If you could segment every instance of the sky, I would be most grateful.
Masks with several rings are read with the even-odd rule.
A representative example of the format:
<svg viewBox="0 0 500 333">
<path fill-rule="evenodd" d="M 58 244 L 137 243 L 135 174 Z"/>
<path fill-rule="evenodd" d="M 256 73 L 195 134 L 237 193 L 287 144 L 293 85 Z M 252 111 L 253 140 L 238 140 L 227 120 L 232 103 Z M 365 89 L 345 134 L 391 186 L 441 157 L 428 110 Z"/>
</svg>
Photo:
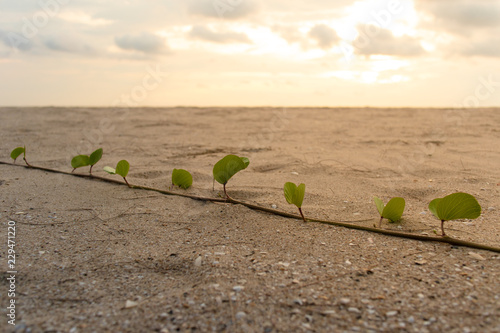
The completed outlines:
<svg viewBox="0 0 500 333">
<path fill-rule="evenodd" d="M 0 5 L 0 106 L 337 106 L 410 107 L 469 107 L 500 106 L 500 1 L 496 0 L 219 0 L 41 0 L 37 1 L 1 0 Z"/>
</svg>

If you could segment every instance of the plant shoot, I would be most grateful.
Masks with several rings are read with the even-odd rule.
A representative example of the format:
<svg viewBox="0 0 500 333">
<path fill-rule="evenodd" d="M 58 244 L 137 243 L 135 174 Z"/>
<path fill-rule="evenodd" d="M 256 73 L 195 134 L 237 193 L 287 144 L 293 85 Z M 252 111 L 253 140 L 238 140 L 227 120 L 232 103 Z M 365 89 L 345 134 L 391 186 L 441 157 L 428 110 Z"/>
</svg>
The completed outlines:
<svg viewBox="0 0 500 333">
<path fill-rule="evenodd" d="M 298 186 L 295 184 L 291 182 L 287 182 L 284 186 L 284 193 L 286 201 L 290 204 L 294 204 L 298 209 L 301 216 L 304 222 L 306 222 L 306 220 L 302 211 L 301 207 L 303 202 L 305 191 L 305 184 L 302 183 Z"/>
<path fill-rule="evenodd" d="M 481 215 L 481 207 L 474 196 L 466 193 L 459 192 L 446 196 L 443 198 L 436 198 L 429 203 L 429 209 L 441 222 L 442 237 L 446 236 L 444 229 L 444 222 L 447 221 L 461 219 L 475 219 Z"/>
<path fill-rule="evenodd" d="M 377 209 L 380 215 L 380 218 L 378 227 L 380 228 L 383 219 L 385 218 L 392 222 L 396 222 L 400 220 L 404 211 L 405 207 L 405 200 L 400 197 L 395 197 L 390 200 L 385 207 L 382 200 L 375 196 L 374 199 Z"/>
<path fill-rule="evenodd" d="M 131 186 L 126 179 L 126 177 L 128 174 L 130 166 L 127 160 L 122 160 L 117 163 L 116 169 L 111 167 L 107 166 L 103 168 L 104 171 L 110 174 L 116 174 L 122 176 L 125 182 L 128 186 L 128 187 L 132 187 Z"/>
<path fill-rule="evenodd" d="M 238 172 L 247 168 L 249 164 L 249 159 L 245 157 L 239 157 L 235 155 L 227 155 L 215 164 L 213 170 L 213 176 L 216 181 L 223 185 L 224 191 L 226 198 L 230 198 L 229 197 L 226 191 L 226 185 L 230 178 Z"/>
</svg>

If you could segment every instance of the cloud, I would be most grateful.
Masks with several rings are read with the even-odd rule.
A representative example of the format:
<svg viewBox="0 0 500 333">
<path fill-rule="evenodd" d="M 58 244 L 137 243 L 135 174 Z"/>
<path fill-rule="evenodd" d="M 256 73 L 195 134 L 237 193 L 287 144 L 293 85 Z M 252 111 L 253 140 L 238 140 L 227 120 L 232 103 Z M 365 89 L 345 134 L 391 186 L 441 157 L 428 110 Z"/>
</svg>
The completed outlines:
<svg viewBox="0 0 500 333">
<path fill-rule="evenodd" d="M 210 18 L 233 19 L 237 19 L 249 16 L 258 10 L 258 4 L 256 0 L 190 0 L 188 7 L 188 12 L 193 15 L 197 15 Z"/>
<path fill-rule="evenodd" d="M 500 57 L 500 37 L 493 37 L 486 40 L 480 41 L 478 42 L 468 43 L 460 48 L 459 51 L 462 55 L 471 56 L 499 57 Z"/>
<path fill-rule="evenodd" d="M 49 49 L 55 51 L 71 53 L 89 54 L 94 52 L 92 48 L 88 45 L 80 41 L 73 36 L 61 35 L 59 36 L 51 36 L 43 38 L 43 44 Z"/>
<path fill-rule="evenodd" d="M 215 32 L 203 26 L 193 26 L 189 33 L 189 37 L 194 39 L 198 39 L 211 42 L 224 44 L 229 43 L 251 43 L 251 41 L 246 34 L 242 33 L 234 32 Z"/>
<path fill-rule="evenodd" d="M 470 34 L 472 29 L 481 29 L 495 27 L 500 27 L 500 4 L 498 1 L 484 0 L 475 1 L 467 0 L 457 0 L 452 3 L 445 1 L 425 1 L 421 0 L 416 2 L 416 9 L 421 12 L 425 12 L 432 17 L 432 22 L 426 25 L 440 29 L 444 29 L 452 33 L 466 36 Z"/>
<path fill-rule="evenodd" d="M 17 49 L 21 51 L 28 51 L 33 48 L 33 44 L 31 40 L 23 36 L 23 34 L 10 31 L 4 31 L 0 30 L 0 39 L 3 43 L 4 45 L 13 50 L 13 49 Z"/>
<path fill-rule="evenodd" d="M 363 55 L 386 55 L 408 57 L 417 56 L 423 54 L 424 50 L 417 39 L 404 35 L 400 37 L 395 37 L 389 30 L 383 29 L 377 26 L 361 24 L 357 28 L 359 35 L 354 41 L 353 45 L 355 49 L 355 53 Z"/>
<path fill-rule="evenodd" d="M 340 40 L 335 30 L 324 24 L 318 24 L 313 27 L 309 32 L 309 36 L 316 40 L 319 47 L 323 49 L 330 49 L 334 44 Z"/>
<path fill-rule="evenodd" d="M 431 31 L 436 37 L 447 41 L 440 46 L 442 51 L 448 54 L 456 54 L 467 57 L 473 56 L 496 57 L 500 57 L 499 37 L 500 33 L 500 2 L 492 0 L 458 0 L 454 1 L 452 7 L 448 2 L 440 1 L 433 2 L 420 0 L 415 3 L 416 9 L 422 14 L 427 14 L 429 19 L 420 24 L 420 28 Z"/>
<path fill-rule="evenodd" d="M 137 35 L 127 35 L 119 36 L 115 37 L 115 44 L 122 49 L 127 50 L 132 50 L 139 51 L 145 53 L 161 53 L 167 50 L 166 42 L 164 38 L 147 32 L 142 33 Z"/>
</svg>

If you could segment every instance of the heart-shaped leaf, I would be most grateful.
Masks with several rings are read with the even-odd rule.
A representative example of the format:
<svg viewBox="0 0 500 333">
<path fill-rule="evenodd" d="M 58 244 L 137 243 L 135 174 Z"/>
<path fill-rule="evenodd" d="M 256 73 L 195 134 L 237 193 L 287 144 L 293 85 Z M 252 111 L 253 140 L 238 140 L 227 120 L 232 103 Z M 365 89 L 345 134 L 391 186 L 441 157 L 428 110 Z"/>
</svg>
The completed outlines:
<svg viewBox="0 0 500 333">
<path fill-rule="evenodd" d="M 89 158 L 89 165 L 93 166 L 94 165 L 102 158 L 103 153 L 103 149 L 101 148 L 99 148 L 92 153 Z"/>
<path fill-rule="evenodd" d="M 286 199 L 289 204 L 293 204 L 297 206 L 299 208 L 301 208 L 303 202 L 305 191 L 305 184 L 302 183 L 298 186 L 295 184 L 291 182 L 287 182 L 284 186 L 284 194 Z"/>
<path fill-rule="evenodd" d="M 88 155 L 78 155 L 74 157 L 71 162 L 71 165 L 74 169 L 90 165 L 89 159 L 90 161 L 90 159 Z"/>
<path fill-rule="evenodd" d="M 238 172 L 242 170 L 247 168 L 249 164 L 249 159 L 245 157 L 239 157 L 235 155 L 227 155 L 215 164 L 213 170 L 213 175 L 215 180 L 221 184 L 225 185 L 233 175 L 234 176 Z"/>
<path fill-rule="evenodd" d="M 405 201 L 403 198 L 399 197 L 393 197 L 387 204 L 384 208 L 381 217 L 385 218 L 393 222 L 396 222 L 400 220 L 404 211 L 405 207 Z"/>
<path fill-rule="evenodd" d="M 130 166 L 127 160 L 122 160 L 117 163 L 117 164 L 115 173 L 125 178 L 128 174 Z"/>
<path fill-rule="evenodd" d="M 373 198 L 376 205 L 378 211 L 381 217 L 382 217 L 383 214 L 384 204 L 382 200 L 375 196 L 374 198 Z"/>
<path fill-rule="evenodd" d="M 18 157 L 22 154 L 25 153 L 25 148 L 23 147 L 16 147 L 18 148 L 13 149 L 10 155 L 11 157 L 14 161 L 15 162 Z"/>
<path fill-rule="evenodd" d="M 180 187 L 185 189 L 189 188 L 192 184 L 193 180 L 192 175 L 187 171 L 183 169 L 174 169 L 172 173 L 172 184 L 173 184 Z"/>
<path fill-rule="evenodd" d="M 451 194 L 441 199 L 434 199 L 429 205 L 429 209 L 439 220 L 446 221 L 460 219 L 475 219 L 481 215 L 481 207 L 473 195 L 460 192 L 458 193 Z"/>
<path fill-rule="evenodd" d="M 112 175 L 116 174 L 116 169 L 113 168 L 108 166 L 106 166 L 102 169 L 106 172 L 110 174 L 114 174 Z"/>
</svg>

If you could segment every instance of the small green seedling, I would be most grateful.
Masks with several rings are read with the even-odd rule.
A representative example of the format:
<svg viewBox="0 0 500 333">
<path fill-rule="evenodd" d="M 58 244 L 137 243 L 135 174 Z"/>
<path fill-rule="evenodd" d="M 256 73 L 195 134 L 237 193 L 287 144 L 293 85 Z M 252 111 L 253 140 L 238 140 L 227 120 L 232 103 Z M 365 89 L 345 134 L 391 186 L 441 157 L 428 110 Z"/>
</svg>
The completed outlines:
<svg viewBox="0 0 500 333">
<path fill-rule="evenodd" d="M 429 205 L 429 209 L 437 218 L 441 220 L 441 225 L 442 237 L 446 236 L 444 229 L 444 222 L 447 221 L 461 219 L 475 219 L 481 215 L 481 207 L 474 196 L 464 193 L 459 192 L 446 196 L 443 198 L 437 198 L 431 201 Z"/>
<path fill-rule="evenodd" d="M 187 189 L 192 185 L 193 181 L 192 175 L 187 171 L 183 169 L 173 169 L 172 176 L 172 184 L 176 186 L 178 186 L 184 189 Z"/>
<path fill-rule="evenodd" d="M 103 170 L 110 174 L 116 174 L 122 176 L 128 187 L 132 187 L 131 186 L 126 179 L 126 177 L 128 174 L 130 166 L 127 160 L 122 160 L 117 163 L 116 169 L 113 168 L 108 166 L 104 167 Z"/>
<path fill-rule="evenodd" d="M 89 166 L 90 164 L 90 168 L 89 173 L 92 174 L 92 169 L 95 164 L 102 158 L 103 150 L 102 148 L 99 148 L 90 155 L 91 156 L 85 155 L 78 155 L 73 158 L 71 162 L 71 164 L 73 168 L 72 172 L 76 169 L 82 167 Z"/>
<path fill-rule="evenodd" d="M 226 198 L 230 198 L 229 197 L 226 191 L 226 185 L 230 178 L 238 172 L 247 168 L 250 162 L 248 158 L 244 157 L 239 157 L 235 155 L 227 155 L 215 164 L 213 170 L 213 176 L 216 181 L 223 185 L 224 191 Z"/>
<path fill-rule="evenodd" d="M 385 207 L 382 200 L 375 196 L 374 201 L 377 207 L 380 217 L 378 228 L 379 227 L 380 229 L 382 220 L 385 218 L 392 222 L 396 222 L 400 220 L 404 211 L 405 207 L 405 200 L 400 197 L 395 197 L 390 200 Z"/>
<path fill-rule="evenodd" d="M 23 159 L 28 166 L 31 166 L 26 159 L 26 148 L 25 146 L 23 147 L 18 147 L 12 150 L 10 157 L 14 160 L 14 164 L 15 163 L 17 158 L 22 154 L 23 154 Z"/>
<path fill-rule="evenodd" d="M 302 218 L 305 223 L 307 221 L 306 220 L 301 209 L 302 204 L 303 202 L 305 191 L 305 184 L 302 183 L 298 186 L 295 184 L 291 182 L 286 182 L 284 186 L 284 193 L 286 201 L 290 204 L 292 204 L 296 205 Z"/>
</svg>

